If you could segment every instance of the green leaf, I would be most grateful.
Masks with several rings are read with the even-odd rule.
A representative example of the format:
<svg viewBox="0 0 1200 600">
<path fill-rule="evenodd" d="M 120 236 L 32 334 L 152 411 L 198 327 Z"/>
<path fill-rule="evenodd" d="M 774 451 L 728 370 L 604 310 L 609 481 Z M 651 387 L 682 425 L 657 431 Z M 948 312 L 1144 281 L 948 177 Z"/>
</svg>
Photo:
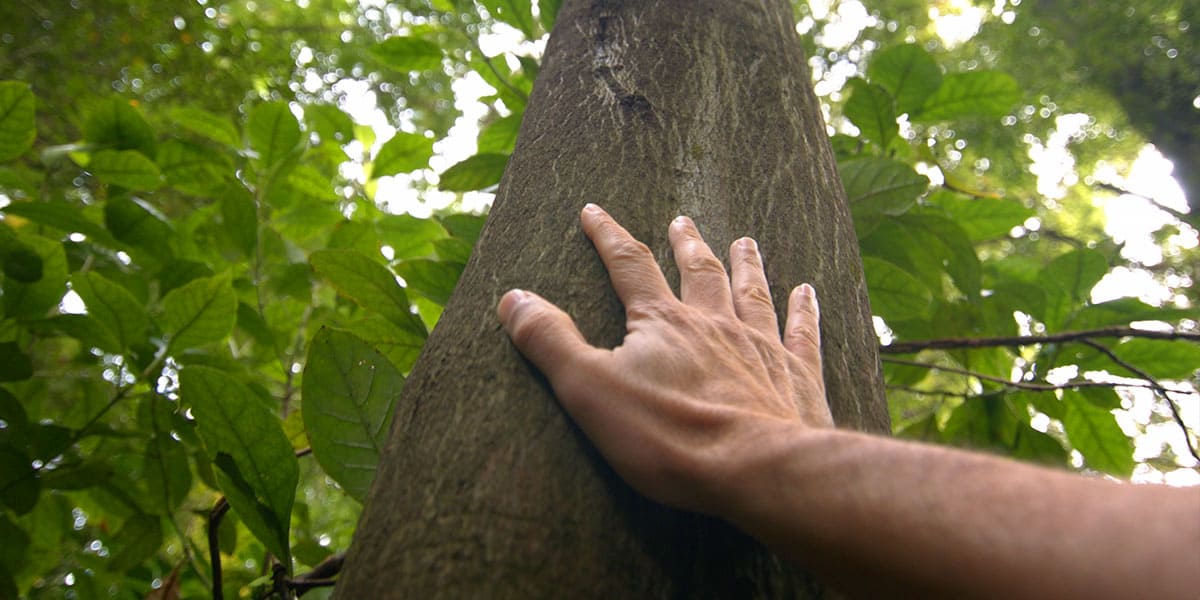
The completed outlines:
<svg viewBox="0 0 1200 600">
<path fill-rule="evenodd" d="M 241 140 L 237 130 L 229 120 L 198 108 L 189 106 L 171 110 L 168 114 L 173 124 L 193 133 L 227 147 L 236 149 L 241 147 Z"/>
<path fill-rule="evenodd" d="M 106 229 L 118 240 L 146 251 L 151 256 L 158 259 L 169 259 L 173 253 L 169 242 L 174 234 L 172 227 L 162 215 L 141 200 L 122 197 L 111 198 L 105 203 L 104 212 Z"/>
<path fill-rule="evenodd" d="M 35 250 L 24 244 L 15 242 L 0 251 L 0 268 L 6 277 L 10 278 L 17 282 L 30 284 L 38 281 L 44 276 L 42 260 Z"/>
<path fill-rule="evenodd" d="M 163 314 L 159 322 L 168 338 L 168 347 L 175 352 L 224 339 L 232 331 L 236 321 L 237 301 L 228 274 L 198 279 L 169 292 L 162 300 Z"/>
<path fill-rule="evenodd" d="M 944 441 L 959 445 L 981 449 L 993 447 L 992 413 L 989 409 L 989 402 L 983 398 L 969 398 L 951 412 L 942 431 Z"/>
<path fill-rule="evenodd" d="M 254 200 L 250 194 L 241 184 L 234 183 L 227 186 L 220 200 L 223 229 L 232 239 L 247 258 L 255 257 L 258 240 L 258 222 L 257 209 Z"/>
<path fill-rule="evenodd" d="M 344 328 L 384 355 L 403 373 L 409 373 L 426 341 L 425 336 L 396 326 L 389 321 L 377 315 L 371 315 L 366 318 L 351 323 Z"/>
<path fill-rule="evenodd" d="M 132 150 L 102 150 L 93 154 L 86 168 L 102 182 L 138 191 L 152 191 L 161 186 L 162 176 L 156 164 L 140 152 Z"/>
<path fill-rule="evenodd" d="M 1127 297 L 1087 306 L 1077 313 L 1071 324 L 1074 329 L 1088 329 L 1119 325 L 1126 325 L 1138 321 L 1161 321 L 1170 323 L 1195 316 L 1195 309 L 1179 309 L 1168 306 L 1156 307 L 1145 303 L 1136 298 Z"/>
<path fill-rule="evenodd" d="M 82 298 L 92 318 L 110 330 L 122 348 L 128 348 L 138 342 L 143 341 L 143 334 L 149 325 L 149 319 L 142 304 L 124 287 L 109 280 L 95 271 L 83 273 L 77 273 L 71 280 L 72 289 Z"/>
<path fill-rule="evenodd" d="M 109 248 L 114 248 L 118 245 L 115 239 L 99 224 L 86 217 L 80 207 L 64 202 L 45 201 L 47 202 L 29 201 L 25 202 L 14 202 L 0 209 L 4 213 L 20 216 L 33 222 L 69 233 L 80 233 Z"/>
<path fill-rule="evenodd" d="M 16 81 L 0 81 L 0 161 L 7 161 L 20 157 L 31 148 L 36 137 L 35 98 L 28 83 Z"/>
<path fill-rule="evenodd" d="M 893 99 L 889 92 L 879 85 L 870 84 L 860 78 L 853 78 L 848 83 L 851 95 L 843 109 L 844 115 L 858 127 L 861 133 L 861 137 L 874 143 L 882 149 L 886 151 L 891 143 L 899 134 L 896 111 Z"/>
<path fill-rule="evenodd" d="M 42 267 L 42 277 L 35 282 L 23 283 L 14 279 L 6 279 L 3 283 L 4 315 L 11 318 L 42 318 L 48 310 L 58 305 L 66 291 L 68 267 L 63 245 L 59 242 L 35 235 L 22 235 L 17 238 L 24 246 L 32 249 L 41 259 Z"/>
<path fill-rule="evenodd" d="M 437 256 L 441 261 L 466 265 L 465 264 L 468 260 L 473 249 L 473 245 L 465 240 L 457 238 L 445 238 L 447 239 L 436 240 L 433 242 Z"/>
<path fill-rule="evenodd" d="M 427 167 L 433 152 L 433 140 L 420 135 L 402 132 L 397 132 L 394 136 L 383 145 L 372 163 L 371 177 L 374 178 L 410 172 Z"/>
<path fill-rule="evenodd" d="M 83 129 L 85 140 L 108 149 L 123 150 L 135 150 L 146 156 L 156 156 L 156 143 L 154 134 L 149 125 L 139 112 L 128 101 L 112 96 L 97 104 L 85 119 Z"/>
<path fill-rule="evenodd" d="M 861 158 L 847 161 L 839 165 L 840 174 L 855 218 L 902 214 L 912 207 L 916 200 L 929 186 L 928 178 L 915 172 L 910 166 L 895 160 L 880 158 Z"/>
<path fill-rule="evenodd" d="M 229 159 L 222 154 L 211 151 L 203 146 L 177 140 L 169 140 L 160 145 L 157 162 L 169 185 L 177 189 L 197 195 L 208 195 L 220 189 L 226 179 L 233 175 L 233 169 Z"/>
<path fill-rule="evenodd" d="M 1157 379 L 1176 380 L 1186 380 L 1192 377 L 1195 371 L 1200 368 L 1200 344 L 1183 340 L 1170 341 L 1141 338 L 1130 338 L 1110 347 L 1111 351 L 1123 360 Z M 1132 377 L 1139 377 L 1102 354 L 1091 354 L 1079 364 L 1081 371 L 1094 370 L 1105 370 L 1116 375 Z"/>
<path fill-rule="evenodd" d="M 22 352 L 17 342 L 0 342 L 0 382 L 18 381 L 27 380 L 33 376 L 32 357 Z"/>
<path fill-rule="evenodd" d="M 962 293 L 971 299 L 978 299 L 981 289 L 981 266 L 973 246 L 966 233 L 956 222 L 930 213 L 923 212 L 919 214 L 906 214 L 899 219 L 907 229 L 922 241 L 922 245 L 912 250 L 929 253 L 932 261 L 941 264 Z"/>
<path fill-rule="evenodd" d="M 532 11 L 531 0 L 479 0 L 480 4 L 484 6 L 490 15 L 500 21 L 511 25 L 522 32 L 530 40 L 536 40 L 538 36 L 535 32 Z"/>
<path fill-rule="evenodd" d="M 872 83 L 880 85 L 895 98 L 896 105 L 895 109 L 898 114 L 912 113 L 921 108 L 929 97 L 941 86 L 943 77 L 940 69 L 930 54 L 917 44 L 902 44 L 884 48 L 871 57 L 867 71 L 868 78 Z"/>
<path fill-rule="evenodd" d="M 180 372 L 181 400 L 191 405 L 199 433 L 211 459 L 218 468 L 218 481 L 230 505 L 250 531 L 285 565 L 289 564 L 288 537 L 292 508 L 299 476 L 298 462 L 277 418 L 267 411 L 251 391 L 224 372 L 204 367 L 191 366 Z"/>
<path fill-rule="evenodd" d="M 1015 79 L 1008 74 L 994 71 L 973 71 L 947 75 L 938 89 L 926 101 L 922 109 L 912 115 L 914 122 L 925 122 L 954 119 L 973 116 L 996 117 L 1005 115 L 1021 98 L 1021 90 Z"/>
<path fill-rule="evenodd" d="M 1128 478 L 1132 473 L 1134 465 L 1132 442 L 1120 428 L 1111 412 L 1095 406 L 1081 395 L 1067 390 L 1064 394 L 1065 412 L 1063 418 L 1063 427 L 1071 445 L 1082 454 L 1089 467 L 1121 478 Z"/>
<path fill-rule="evenodd" d="M 40 494 L 40 483 L 32 466 L 30 458 L 21 450 L 5 445 L 0 445 L 0 502 L 18 514 L 25 514 L 34 508 Z"/>
<path fill-rule="evenodd" d="M 452 237 L 461 239 L 472 245 L 478 240 L 488 215 L 481 215 L 461 213 L 443 216 L 439 220 Z"/>
<path fill-rule="evenodd" d="M 324 104 L 307 104 L 304 109 L 304 116 L 310 130 L 316 132 L 322 141 L 330 141 L 340 144 L 346 144 L 354 139 L 354 123 L 348 115 L 336 106 Z"/>
<path fill-rule="evenodd" d="M 936 193 L 930 199 L 930 203 L 940 209 L 961 226 L 972 240 L 982 241 L 1006 238 L 1014 227 L 1022 225 L 1028 218 L 1034 216 L 1035 212 L 1016 201 L 1003 199 L 970 199 L 949 193 Z"/>
<path fill-rule="evenodd" d="M 871 257 L 863 257 L 864 271 L 873 313 L 882 317 L 886 320 L 897 319 L 901 320 L 920 316 L 930 305 L 932 297 L 928 288 L 901 268 L 882 259 Z"/>
<path fill-rule="evenodd" d="M 114 552 L 109 567 L 114 572 L 123 573 L 137 567 L 154 555 L 163 544 L 163 534 L 161 521 L 159 517 L 151 515 L 136 515 L 129 518 L 115 535 L 113 541 Z"/>
<path fill-rule="evenodd" d="M 447 303 L 463 270 L 463 264 L 423 259 L 415 259 L 400 263 L 396 268 L 397 273 L 406 281 L 406 289 L 415 292 L 443 306 Z"/>
<path fill-rule="evenodd" d="M 437 220 L 417 218 L 410 215 L 384 215 L 377 220 L 375 224 L 379 241 L 392 249 L 396 260 L 429 257 L 434 251 L 433 241 L 447 237 L 447 231 Z"/>
<path fill-rule="evenodd" d="M 1017 281 L 1005 281 L 995 285 L 990 295 L 981 300 L 989 325 L 989 331 L 996 335 L 1017 335 L 1017 327 L 1013 312 L 1020 311 L 1040 319 L 1044 313 L 1046 300 L 1045 292 L 1041 287 Z"/>
<path fill-rule="evenodd" d="M 252 150 L 256 152 L 262 165 L 269 169 L 282 162 L 293 153 L 302 141 L 302 135 L 298 121 L 291 111 L 287 103 L 282 101 L 262 103 L 250 111 L 246 125 L 246 133 Z"/>
<path fill-rule="evenodd" d="M 478 153 L 489 153 L 510 154 L 514 149 L 523 115 L 520 112 L 494 120 L 481 130 L 478 140 Z"/>
<path fill-rule="evenodd" d="M 548 32 L 552 31 L 554 25 L 562 4 L 562 0 L 538 0 L 539 12 L 539 18 L 544 30 Z"/>
<path fill-rule="evenodd" d="M 157 514 L 169 516 L 179 509 L 190 491 L 192 484 L 192 478 L 186 450 L 182 444 L 171 437 L 168 423 L 162 423 L 147 443 L 144 458 L 143 471 L 147 488 L 147 504 Z"/>
<path fill-rule="evenodd" d="M 350 333 L 323 328 L 315 336 L 309 347 L 303 377 L 303 398 L 302 417 L 314 455 L 326 473 L 341 485 L 355 500 L 364 501 L 390 430 L 395 403 L 402 389 L 404 380 L 398 369 L 370 345 Z"/>
<path fill-rule="evenodd" d="M 368 48 L 369 53 L 387 67 L 399 72 L 420 71 L 436 69 L 441 66 L 443 52 L 439 46 L 426 40 L 414 37 L 394 36 Z"/>
<path fill-rule="evenodd" d="M 315 251 L 310 257 L 310 263 L 318 274 L 330 281 L 339 292 L 369 311 L 378 313 L 405 330 L 424 335 L 424 327 L 410 309 L 410 304 L 404 291 L 396 281 L 395 277 L 387 268 L 356 250 L 330 250 Z"/>
<path fill-rule="evenodd" d="M 1072 313 L 1083 306 L 1090 296 L 1091 290 L 1108 271 L 1107 261 L 1099 251 L 1088 249 L 1078 249 L 1066 253 L 1050 261 L 1038 274 L 1038 282 L 1047 294 L 1047 305 L 1045 317 L 1045 323 L 1049 331 L 1057 331 L 1066 325 Z"/>
<path fill-rule="evenodd" d="M 440 175 L 438 189 L 445 191 L 455 191 L 460 192 L 482 190 L 498 183 L 502 178 L 509 156 L 504 154 L 489 153 L 475 155 L 450 167 Z"/>
</svg>

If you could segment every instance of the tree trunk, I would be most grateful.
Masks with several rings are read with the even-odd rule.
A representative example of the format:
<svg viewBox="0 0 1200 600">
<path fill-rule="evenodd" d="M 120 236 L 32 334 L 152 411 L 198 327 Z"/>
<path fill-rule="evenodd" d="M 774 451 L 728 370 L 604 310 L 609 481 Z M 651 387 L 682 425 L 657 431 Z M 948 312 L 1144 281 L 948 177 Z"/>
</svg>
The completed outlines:
<svg viewBox="0 0 1200 600">
<path fill-rule="evenodd" d="M 579 210 L 588 201 L 600 204 L 654 250 L 669 279 L 679 281 L 666 241 L 667 224 L 678 214 L 691 215 L 719 256 L 740 235 L 754 236 L 761 246 L 777 307 L 782 314 L 791 285 L 812 281 L 823 305 L 822 333 L 828 394 L 838 425 L 883 433 L 889 431 L 876 348 L 854 231 L 787 1 L 567 0 L 559 16 L 511 161 L 479 243 L 444 314 L 405 386 L 392 433 L 337 589 L 340 598 L 680 598 L 812 597 L 822 592 L 805 574 L 718 520 L 666 509 L 640 497 L 619 480 L 559 407 L 542 377 L 517 353 L 495 319 L 499 295 L 514 286 L 537 291 L 569 312 L 591 343 L 611 347 L 624 338 L 624 314 L 600 261 L 578 225 Z"/>
</svg>

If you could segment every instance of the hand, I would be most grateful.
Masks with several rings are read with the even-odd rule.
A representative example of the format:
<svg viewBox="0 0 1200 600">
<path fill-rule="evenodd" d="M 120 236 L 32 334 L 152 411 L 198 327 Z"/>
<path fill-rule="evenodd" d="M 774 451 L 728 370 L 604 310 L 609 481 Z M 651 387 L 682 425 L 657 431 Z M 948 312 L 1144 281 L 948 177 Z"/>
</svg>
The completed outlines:
<svg viewBox="0 0 1200 600">
<path fill-rule="evenodd" d="M 647 246 L 636 240 L 597 205 L 588 205 L 582 212 L 582 225 L 608 270 L 613 286 L 626 309 L 627 331 L 623 344 L 611 350 L 589 346 L 568 315 L 538 295 L 518 290 L 509 291 L 499 302 L 498 316 L 517 347 L 547 376 L 558 399 L 619 474 L 633 487 L 650 498 L 675 507 L 717 515 L 728 513 L 737 499 L 739 478 L 766 437 L 784 429 L 833 427 L 825 397 L 819 347 L 818 308 L 813 289 L 805 283 L 790 294 L 785 333 L 782 342 L 760 255 L 752 238 L 741 238 L 731 246 L 732 282 L 689 218 L 679 217 L 670 224 L 669 237 L 681 275 L 681 297 L 677 300 Z"/>
</svg>

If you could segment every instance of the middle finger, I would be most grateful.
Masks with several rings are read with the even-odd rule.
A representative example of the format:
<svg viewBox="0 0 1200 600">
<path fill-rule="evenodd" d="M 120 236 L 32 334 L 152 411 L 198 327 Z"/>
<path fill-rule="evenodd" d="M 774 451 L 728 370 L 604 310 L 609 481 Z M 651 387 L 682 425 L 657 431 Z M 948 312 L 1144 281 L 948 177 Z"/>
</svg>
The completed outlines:
<svg viewBox="0 0 1200 600">
<path fill-rule="evenodd" d="M 732 316 L 734 313 L 729 280 L 723 265 L 702 238 L 693 221 L 689 217 L 679 216 L 669 226 L 669 237 L 681 278 L 680 285 L 680 296 L 683 303 L 711 312 Z"/>
</svg>

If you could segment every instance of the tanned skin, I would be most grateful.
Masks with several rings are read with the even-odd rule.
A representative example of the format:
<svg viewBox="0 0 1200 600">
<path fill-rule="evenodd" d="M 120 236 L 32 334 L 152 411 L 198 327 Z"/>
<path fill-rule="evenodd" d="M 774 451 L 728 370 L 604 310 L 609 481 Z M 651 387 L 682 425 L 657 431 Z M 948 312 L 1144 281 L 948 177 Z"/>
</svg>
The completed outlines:
<svg viewBox="0 0 1200 600">
<path fill-rule="evenodd" d="M 607 268 L 614 288 L 626 308 L 628 330 L 622 345 L 610 350 L 589 345 L 566 313 L 533 293 L 513 289 L 501 298 L 498 316 L 517 347 L 547 376 L 559 401 L 617 471 L 635 490 L 665 505 L 721 517 L 845 591 L 866 596 L 1041 598 L 1196 598 L 1200 593 L 1200 490 L 1131 485 L 1030 466 L 998 458 L 836 429 L 828 409 L 822 376 L 816 293 L 804 283 L 791 292 L 782 340 L 756 243 L 748 237 L 735 241 L 730 250 L 730 276 L 686 216 L 671 222 L 668 235 L 682 277 L 677 299 L 648 249 L 596 205 L 583 208 L 582 225 Z"/>
</svg>

